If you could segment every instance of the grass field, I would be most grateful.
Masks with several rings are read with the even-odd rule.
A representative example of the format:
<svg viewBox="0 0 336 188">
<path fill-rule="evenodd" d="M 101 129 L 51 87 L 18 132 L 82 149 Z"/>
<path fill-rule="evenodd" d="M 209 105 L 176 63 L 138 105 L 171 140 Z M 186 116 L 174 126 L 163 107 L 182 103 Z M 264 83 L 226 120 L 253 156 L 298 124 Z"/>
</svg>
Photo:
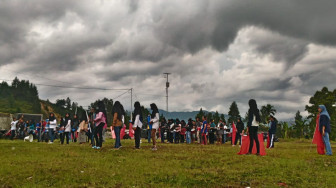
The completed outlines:
<svg viewBox="0 0 336 188">
<path fill-rule="evenodd" d="M 149 143 L 142 143 L 142 150 L 133 150 L 134 140 L 122 140 L 123 148 L 119 150 L 112 150 L 113 141 L 108 139 L 101 150 L 93 150 L 87 145 L 81 145 L 74 143 L 67 145 L 60 145 L 57 140 L 53 145 L 35 142 L 31 143 L 20 141 L 0 140 L 0 157 L 1 161 L 0 172 L 0 187 L 248 187 L 279 187 L 279 183 L 283 183 L 289 187 L 336 187 L 336 156 L 321 156 L 316 153 L 315 145 L 311 145 L 309 140 L 291 140 L 278 142 L 275 149 L 267 150 L 267 156 L 260 157 L 256 156 L 242 156 L 235 154 L 239 151 L 239 147 L 232 147 L 228 144 L 222 145 L 211 145 L 203 146 L 195 144 L 190 145 L 182 144 L 159 144 L 158 151 L 151 151 Z M 332 147 L 335 153 L 336 148 Z M 333 141 L 332 146 L 336 145 Z"/>
</svg>

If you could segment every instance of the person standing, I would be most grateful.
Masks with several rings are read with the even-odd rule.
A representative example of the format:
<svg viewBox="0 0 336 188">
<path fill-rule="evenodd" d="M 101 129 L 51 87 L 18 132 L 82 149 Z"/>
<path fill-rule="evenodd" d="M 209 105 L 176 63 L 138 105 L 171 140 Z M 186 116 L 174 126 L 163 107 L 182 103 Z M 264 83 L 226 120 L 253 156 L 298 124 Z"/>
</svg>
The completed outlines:
<svg viewBox="0 0 336 188">
<path fill-rule="evenodd" d="M 222 140 L 224 132 L 224 125 L 222 120 L 219 120 L 219 122 L 217 126 L 217 144 L 222 144 Z"/>
<path fill-rule="evenodd" d="M 323 140 L 326 150 L 326 155 L 332 156 L 332 151 L 329 139 L 329 134 L 331 133 L 330 120 L 330 116 L 325 106 L 326 105 L 319 105 L 318 112 L 319 110 L 320 115 L 319 126 L 319 130 L 322 135 Z"/>
<path fill-rule="evenodd" d="M 71 131 L 71 121 L 70 114 L 68 113 L 66 113 L 64 121 L 64 135 L 66 139 L 66 143 L 69 144 L 70 137 Z"/>
<path fill-rule="evenodd" d="M 141 106 L 139 102 L 138 101 L 134 103 L 133 121 L 133 126 L 135 142 L 135 149 L 140 149 L 141 131 L 141 129 L 143 125 L 143 117 L 141 109 Z"/>
<path fill-rule="evenodd" d="M 151 135 L 153 143 L 153 147 L 152 150 L 155 151 L 157 150 L 156 141 L 156 131 L 158 130 L 159 126 L 159 112 L 157 107 L 155 103 L 153 103 L 150 105 L 152 112 L 150 120 L 150 124 L 152 124 L 152 128 Z"/>
<path fill-rule="evenodd" d="M 77 114 L 74 114 L 73 120 L 72 123 L 72 128 L 71 132 L 72 136 L 72 140 L 73 142 L 77 142 L 77 133 L 76 135 L 79 125 L 79 120 Z"/>
<path fill-rule="evenodd" d="M 186 127 L 186 143 L 189 144 L 191 143 L 191 131 L 193 128 L 193 123 L 191 117 L 188 121 L 188 123 Z"/>
<path fill-rule="evenodd" d="M 270 126 L 269 130 L 270 144 L 269 148 L 274 148 L 274 139 L 276 132 L 276 124 L 277 124 L 276 120 L 274 116 L 270 116 Z"/>
<path fill-rule="evenodd" d="M 99 101 L 98 104 L 98 112 L 94 121 L 96 125 L 95 130 L 95 135 L 96 145 L 91 148 L 96 149 L 100 149 L 102 146 L 103 140 L 102 136 L 103 128 L 104 127 L 106 123 L 106 119 L 107 117 L 104 103 L 101 101 Z"/>
<path fill-rule="evenodd" d="M 237 120 L 237 124 L 236 128 L 237 130 L 235 140 L 234 145 L 237 145 L 238 140 L 239 141 L 239 145 L 241 146 L 241 142 L 242 136 L 244 133 L 244 124 L 241 119 L 242 118 L 238 118 Z"/>
<path fill-rule="evenodd" d="M 147 118 L 147 133 L 148 143 L 151 143 L 151 136 L 152 124 L 150 122 L 150 115 L 148 115 Z"/>
<path fill-rule="evenodd" d="M 57 121 L 55 116 L 54 113 L 50 113 L 49 118 L 49 132 L 48 130 L 49 134 L 49 144 L 53 144 L 54 140 L 56 127 L 57 125 Z"/>
<path fill-rule="evenodd" d="M 203 122 L 201 130 L 201 135 L 202 133 L 201 139 L 202 143 L 200 144 L 205 145 L 207 145 L 207 123 L 206 118 L 208 118 L 204 115 L 202 118 Z"/>
<path fill-rule="evenodd" d="M 17 121 L 15 117 L 14 117 L 12 122 L 11 123 L 11 132 L 10 139 L 13 140 L 15 136 L 15 134 L 17 127 L 16 128 L 18 121 L 18 119 Z"/>
<path fill-rule="evenodd" d="M 223 122 L 224 128 L 223 126 L 224 132 L 222 140 L 222 144 L 225 144 L 226 142 L 228 128 L 225 121 Z"/>
<path fill-rule="evenodd" d="M 257 151 L 256 155 L 260 155 L 260 147 L 258 137 L 258 130 L 259 124 L 261 121 L 259 109 L 258 109 L 256 101 L 254 99 L 250 99 L 249 102 L 249 108 L 250 106 L 248 113 L 248 123 L 247 132 L 250 138 L 249 152 L 246 154 L 251 154 L 253 149 L 254 141 L 256 144 Z"/>
<path fill-rule="evenodd" d="M 119 149 L 121 147 L 120 138 L 120 132 L 123 125 L 122 116 L 123 118 L 124 114 L 125 114 L 124 109 L 119 101 L 116 101 L 112 109 L 113 119 L 112 125 L 115 133 L 116 138 L 115 143 L 115 149 Z"/>
<path fill-rule="evenodd" d="M 196 132 L 197 136 L 197 140 L 200 145 L 201 143 L 202 134 L 201 129 L 201 125 L 199 117 L 197 117 L 196 120 L 196 124 L 197 134 Z"/>
<path fill-rule="evenodd" d="M 165 143 L 165 133 L 167 125 L 166 119 L 164 118 L 162 118 L 160 126 L 160 131 L 161 143 Z"/>
</svg>

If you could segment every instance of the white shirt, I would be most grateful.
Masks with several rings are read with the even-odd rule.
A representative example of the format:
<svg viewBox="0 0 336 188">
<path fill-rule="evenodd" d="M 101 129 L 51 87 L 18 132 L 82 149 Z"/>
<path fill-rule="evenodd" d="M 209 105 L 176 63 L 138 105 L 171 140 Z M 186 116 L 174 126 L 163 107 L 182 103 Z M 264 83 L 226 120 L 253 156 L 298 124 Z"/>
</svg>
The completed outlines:
<svg viewBox="0 0 336 188">
<path fill-rule="evenodd" d="M 159 113 L 156 113 L 154 118 L 151 118 L 150 122 L 151 120 L 153 122 L 152 127 L 154 129 L 158 129 L 159 127 Z"/>
<path fill-rule="evenodd" d="M 11 130 L 16 130 L 16 126 L 18 122 L 18 120 L 16 121 L 12 121 L 11 124 Z"/>
<path fill-rule="evenodd" d="M 67 125 L 66 125 L 64 130 L 66 131 L 64 132 L 71 132 L 71 120 L 68 120 Z"/>
<path fill-rule="evenodd" d="M 57 120 L 56 119 L 52 121 L 49 121 L 49 127 L 50 129 L 54 129 L 55 131 L 57 124 Z"/>
<path fill-rule="evenodd" d="M 142 128 L 143 123 L 140 121 L 140 115 L 138 115 L 140 114 L 136 115 L 135 120 L 133 126 L 133 128 L 140 127 L 138 128 Z"/>
<path fill-rule="evenodd" d="M 224 133 L 225 135 L 227 133 L 226 128 L 227 130 L 227 126 L 225 125 L 224 125 Z"/>
</svg>

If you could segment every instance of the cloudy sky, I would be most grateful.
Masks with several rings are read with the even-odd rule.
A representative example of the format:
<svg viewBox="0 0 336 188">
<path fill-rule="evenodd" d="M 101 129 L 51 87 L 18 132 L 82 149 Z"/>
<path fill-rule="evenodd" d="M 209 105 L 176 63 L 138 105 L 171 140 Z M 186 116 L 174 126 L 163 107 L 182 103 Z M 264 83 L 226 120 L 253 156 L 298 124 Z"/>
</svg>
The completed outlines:
<svg viewBox="0 0 336 188">
<path fill-rule="evenodd" d="M 291 118 L 297 110 L 303 111 L 310 97 L 324 86 L 334 89 L 336 85 L 335 79 L 336 71 L 336 1 L 332 0 L 252 0 L 112 0 L 106 1 L 32 0 L 28 1 L 14 0 L 0 0 L 0 79 L 10 80 L 17 76 L 21 79 L 28 79 L 37 84 L 48 84 L 65 86 L 111 88 L 134 88 L 134 100 L 138 100 L 146 106 L 155 101 L 159 108 L 165 109 L 165 80 L 163 73 L 170 72 L 169 111 L 186 111 L 197 110 L 201 107 L 226 114 L 232 101 L 236 101 L 242 114 L 248 109 L 247 101 L 251 98 L 255 98 L 260 106 L 269 103 L 275 106 L 278 111 L 277 118 L 284 119 Z M 69 96 L 83 106 L 101 97 L 115 98 L 126 91 L 83 90 L 38 86 L 41 98 L 53 101 Z M 126 108 L 130 110 L 130 94 L 126 93 L 118 98 Z"/>
</svg>

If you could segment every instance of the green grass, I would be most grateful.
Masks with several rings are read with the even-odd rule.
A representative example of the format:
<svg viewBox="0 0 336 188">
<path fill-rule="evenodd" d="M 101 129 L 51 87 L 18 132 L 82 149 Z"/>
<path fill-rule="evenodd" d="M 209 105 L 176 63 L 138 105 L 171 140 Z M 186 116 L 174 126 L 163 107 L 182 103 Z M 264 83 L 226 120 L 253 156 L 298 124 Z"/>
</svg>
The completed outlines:
<svg viewBox="0 0 336 188">
<path fill-rule="evenodd" d="M 334 187 L 336 180 L 336 157 L 321 156 L 316 153 L 315 145 L 311 145 L 310 141 L 304 140 L 284 141 L 277 143 L 275 149 L 267 150 L 267 156 L 262 157 L 237 155 L 239 147 L 232 147 L 228 144 L 203 146 L 195 144 L 191 145 L 181 144 L 159 144 L 158 151 L 151 151 L 149 143 L 142 143 L 142 150 L 133 150 L 134 140 L 122 140 L 123 148 L 119 150 L 112 150 L 113 142 L 110 138 L 100 151 L 91 149 L 88 145 L 81 145 L 74 143 L 67 145 L 59 145 L 57 140 L 52 146 L 45 143 L 31 143 L 20 141 L 0 140 L 0 157 L 1 161 L 0 170 L 0 186 L 5 187 L 242 187 L 249 184 L 253 187 L 279 187 L 278 182 L 286 183 L 290 187 Z M 336 151 L 334 146 L 333 151 Z"/>
</svg>

